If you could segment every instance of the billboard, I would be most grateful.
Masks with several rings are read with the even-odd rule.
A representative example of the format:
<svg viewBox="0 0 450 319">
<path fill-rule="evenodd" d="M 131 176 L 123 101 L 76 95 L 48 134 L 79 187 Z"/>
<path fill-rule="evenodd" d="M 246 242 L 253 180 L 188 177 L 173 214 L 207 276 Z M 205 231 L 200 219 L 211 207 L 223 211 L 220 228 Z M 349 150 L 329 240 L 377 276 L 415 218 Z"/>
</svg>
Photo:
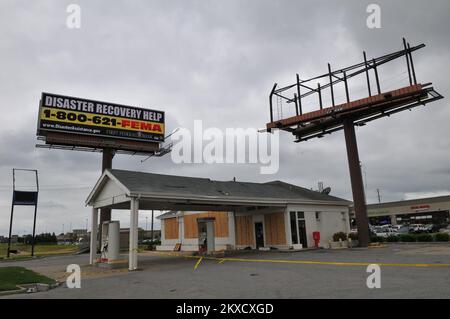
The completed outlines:
<svg viewBox="0 0 450 319">
<path fill-rule="evenodd" d="M 37 136 L 46 136 L 47 132 L 64 133 L 102 137 L 110 139 L 131 140 L 143 142 L 163 142 L 165 130 L 165 117 L 164 112 L 160 111 L 85 99 L 48 93 L 42 93 L 39 111 Z"/>
</svg>

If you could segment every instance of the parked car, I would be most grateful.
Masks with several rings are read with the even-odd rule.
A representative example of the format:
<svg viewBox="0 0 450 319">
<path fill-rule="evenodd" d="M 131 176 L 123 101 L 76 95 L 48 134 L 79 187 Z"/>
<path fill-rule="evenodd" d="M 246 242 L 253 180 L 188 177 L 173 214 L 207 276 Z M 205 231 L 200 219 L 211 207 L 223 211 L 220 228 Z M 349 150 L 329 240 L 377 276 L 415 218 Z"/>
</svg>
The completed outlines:
<svg viewBox="0 0 450 319">
<path fill-rule="evenodd" d="M 441 234 L 442 233 L 445 233 L 450 234 L 450 224 L 445 228 L 440 229 Z"/>
<path fill-rule="evenodd" d="M 426 226 L 422 224 L 411 224 L 409 227 L 411 233 L 419 233 L 426 232 L 427 230 Z"/>
<path fill-rule="evenodd" d="M 426 231 L 430 233 L 434 233 L 439 231 L 440 229 L 438 225 L 432 224 L 427 224 L 426 226 L 425 224 Z"/>
<path fill-rule="evenodd" d="M 390 236 L 394 236 L 398 233 L 390 228 L 380 228 L 375 231 L 375 235 L 381 237 L 386 238 Z"/>
<path fill-rule="evenodd" d="M 409 226 L 407 225 L 399 225 L 400 227 L 399 226 L 396 232 L 398 234 L 408 234 L 410 230 Z"/>
</svg>

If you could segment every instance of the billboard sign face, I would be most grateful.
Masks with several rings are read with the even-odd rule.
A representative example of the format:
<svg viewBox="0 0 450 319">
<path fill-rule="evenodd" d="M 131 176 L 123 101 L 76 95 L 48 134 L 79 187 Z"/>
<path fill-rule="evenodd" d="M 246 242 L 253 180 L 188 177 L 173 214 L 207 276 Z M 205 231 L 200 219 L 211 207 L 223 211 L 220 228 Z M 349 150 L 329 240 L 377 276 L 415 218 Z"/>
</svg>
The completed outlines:
<svg viewBox="0 0 450 319">
<path fill-rule="evenodd" d="M 165 130 L 165 112 L 141 108 L 79 98 L 46 93 L 42 93 L 39 112 L 38 127 L 38 135 L 46 135 L 46 132 L 53 132 L 77 134 L 120 139 L 134 140 L 144 142 L 163 142 Z"/>
<path fill-rule="evenodd" d="M 13 194 L 13 205 L 29 205 L 27 206 L 37 205 L 38 196 L 38 192 L 26 191 L 14 191 Z"/>
</svg>

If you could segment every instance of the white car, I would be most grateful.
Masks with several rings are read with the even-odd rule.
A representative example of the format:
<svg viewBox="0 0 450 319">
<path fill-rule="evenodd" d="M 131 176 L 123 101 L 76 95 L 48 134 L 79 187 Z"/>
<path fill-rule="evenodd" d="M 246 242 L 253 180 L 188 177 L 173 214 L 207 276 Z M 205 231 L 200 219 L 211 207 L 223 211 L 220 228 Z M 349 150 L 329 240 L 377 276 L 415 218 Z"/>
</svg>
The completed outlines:
<svg viewBox="0 0 450 319">
<path fill-rule="evenodd" d="M 386 229 L 377 229 L 375 232 L 376 236 L 382 237 L 385 238 L 392 236 L 398 235 L 397 234 L 397 232 L 389 228 L 384 228 Z"/>
<path fill-rule="evenodd" d="M 427 231 L 427 227 L 425 225 L 421 224 L 411 224 L 410 227 L 410 231 L 416 233 L 425 232 Z"/>
</svg>

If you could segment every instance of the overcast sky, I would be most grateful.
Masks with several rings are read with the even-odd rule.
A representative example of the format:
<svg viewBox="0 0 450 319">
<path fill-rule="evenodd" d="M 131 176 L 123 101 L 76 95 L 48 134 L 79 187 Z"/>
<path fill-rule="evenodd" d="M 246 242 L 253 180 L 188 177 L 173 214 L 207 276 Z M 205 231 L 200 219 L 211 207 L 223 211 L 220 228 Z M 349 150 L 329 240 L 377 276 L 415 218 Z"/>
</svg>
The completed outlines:
<svg viewBox="0 0 450 319">
<path fill-rule="evenodd" d="M 268 119 L 268 95 L 274 81 L 282 85 L 293 83 L 297 72 L 304 78 L 325 72 L 327 61 L 336 67 L 361 62 L 363 49 L 373 58 L 400 49 L 403 35 L 413 44 L 425 43 L 427 47 L 417 52 L 414 60 L 419 83 L 433 82 L 435 90 L 449 97 L 450 5 L 449 1 L 273 1 L 255 0 L 223 1 L 36 1 L 0 0 L 0 108 L 1 112 L 0 141 L 0 235 L 7 235 L 12 191 L 12 167 L 39 169 L 41 189 L 36 232 L 50 231 L 61 232 L 63 228 L 84 228 L 90 211 L 83 203 L 100 174 L 101 154 L 35 149 L 39 97 L 42 91 L 163 110 L 166 112 L 167 132 L 179 127 L 192 128 L 194 119 L 202 119 L 204 127 L 222 128 L 245 127 L 263 128 Z M 450 134 L 448 101 L 444 99 L 426 106 L 373 122 L 356 130 L 369 203 L 377 201 L 376 188 L 380 189 L 383 202 L 450 193 Z M 278 174 L 268 176 L 259 174 L 259 165 L 231 165 L 173 164 L 170 156 L 141 161 L 141 157 L 118 155 L 114 160 L 114 168 L 201 177 L 223 180 L 258 181 L 280 180 L 315 189 L 319 180 L 332 188 L 332 195 L 352 199 L 343 133 L 339 132 L 324 138 L 296 144 L 289 133 L 281 133 L 281 165 Z M 382 90 L 406 85 L 404 64 L 399 67 L 381 71 Z M 31 233 L 32 208 L 16 208 L 14 234 Z M 81 5 L 81 29 L 68 29 L 66 8 L 71 2 Z M 381 29 L 368 29 L 366 8 L 371 2 L 381 5 Z M 129 213 L 117 212 L 112 216 L 127 227 Z M 145 228 L 145 217 L 150 213 L 141 213 L 140 226 Z"/>
</svg>

